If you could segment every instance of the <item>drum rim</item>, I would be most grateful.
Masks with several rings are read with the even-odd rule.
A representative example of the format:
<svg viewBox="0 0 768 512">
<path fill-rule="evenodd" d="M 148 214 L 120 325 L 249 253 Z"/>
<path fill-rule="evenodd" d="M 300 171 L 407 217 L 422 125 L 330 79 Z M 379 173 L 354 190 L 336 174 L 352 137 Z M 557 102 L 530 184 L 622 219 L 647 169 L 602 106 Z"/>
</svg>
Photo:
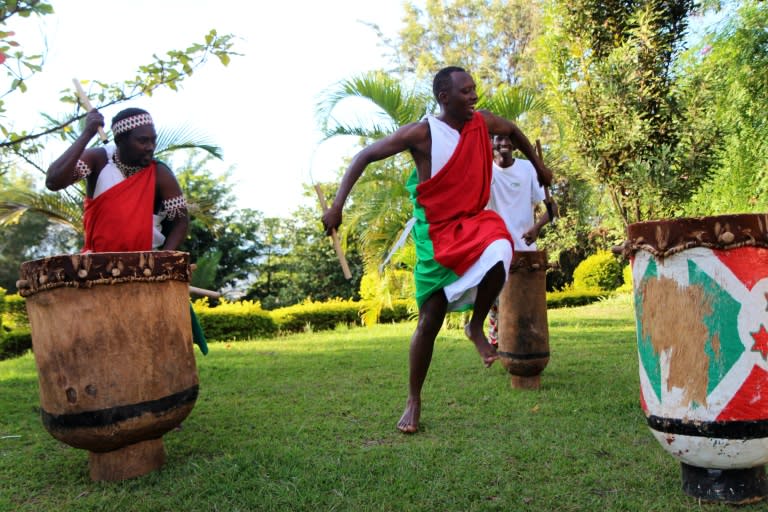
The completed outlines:
<svg viewBox="0 0 768 512">
<path fill-rule="evenodd" d="M 51 256 L 22 263 L 20 270 L 20 278 L 16 285 L 21 296 L 28 297 L 36 293 L 61 287 L 78 288 L 90 288 L 95 285 L 134 282 L 159 282 L 173 280 L 188 283 L 190 279 L 189 253 L 178 251 L 136 251 L 132 252 L 109 252 L 72 254 Z"/>
<path fill-rule="evenodd" d="M 699 217 L 686 217 L 648 221 L 630 224 L 627 229 L 628 238 L 616 252 L 622 252 L 627 258 L 639 251 L 645 251 L 660 259 L 696 247 L 726 250 L 749 246 L 768 248 L 768 214 L 754 214 L 734 214 Z"/>
</svg>

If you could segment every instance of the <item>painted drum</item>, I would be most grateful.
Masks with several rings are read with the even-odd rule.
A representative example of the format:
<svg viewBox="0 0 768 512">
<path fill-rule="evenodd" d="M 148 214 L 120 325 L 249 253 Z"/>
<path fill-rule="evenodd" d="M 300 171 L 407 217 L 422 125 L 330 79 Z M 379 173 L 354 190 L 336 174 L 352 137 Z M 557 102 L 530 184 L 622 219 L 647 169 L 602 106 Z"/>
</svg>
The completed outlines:
<svg viewBox="0 0 768 512">
<path fill-rule="evenodd" d="M 547 256 L 545 251 L 515 251 L 507 280 L 499 298 L 499 326 L 498 349 L 500 360 L 511 376 L 511 384 L 512 388 L 539 389 L 542 372 L 549 362 L 549 344 L 546 297 L 546 280 Z"/>
<path fill-rule="evenodd" d="M 162 436 L 182 422 L 192 410 L 198 394 L 198 379 L 193 350 L 188 288 L 190 274 L 188 253 L 169 251 L 152 252 L 94 253 L 57 256 L 22 263 L 18 290 L 25 296 L 39 381 L 41 414 L 44 426 L 53 437 L 73 447 L 89 450 L 90 477 L 94 480 L 119 480 L 135 477 L 157 469 L 166 461 Z"/>
<path fill-rule="evenodd" d="M 640 401 L 651 431 L 664 449 L 682 463 L 683 491 L 702 500 L 733 503 L 748 503 L 762 500 L 768 491 L 764 464 L 768 461 L 768 217 L 762 214 L 691 218 L 630 224 L 624 249 L 632 262 L 640 380 Z"/>
</svg>

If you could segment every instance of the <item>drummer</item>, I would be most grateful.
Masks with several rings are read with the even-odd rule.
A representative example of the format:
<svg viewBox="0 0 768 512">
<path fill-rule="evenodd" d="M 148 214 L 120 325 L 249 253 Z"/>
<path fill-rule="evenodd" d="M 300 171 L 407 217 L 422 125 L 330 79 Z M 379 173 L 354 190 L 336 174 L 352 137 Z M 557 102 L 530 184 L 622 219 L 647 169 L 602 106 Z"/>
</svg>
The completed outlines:
<svg viewBox="0 0 768 512">
<path fill-rule="evenodd" d="M 87 144 L 104 124 L 104 118 L 96 109 L 92 110 L 86 115 L 85 129 L 70 147 L 49 166 L 45 185 L 52 191 L 60 190 L 82 179 L 86 179 L 86 193 L 84 217 L 85 242 L 83 252 L 105 252 L 142 251 L 155 249 L 176 250 L 186 238 L 189 223 L 185 198 L 174 175 L 165 164 L 154 159 L 157 134 L 150 114 L 141 109 L 129 108 L 118 113 L 112 120 L 111 128 L 115 143 L 103 147 L 86 149 Z"/>
<path fill-rule="evenodd" d="M 49 166 L 45 185 L 51 190 L 59 190 L 86 178 L 86 193 L 84 217 L 85 244 L 82 252 L 121 252 L 157 250 L 177 250 L 186 238 L 189 225 L 186 201 L 175 176 L 165 164 L 154 159 L 157 134 L 150 114 L 142 109 L 128 108 L 113 116 L 111 128 L 115 143 L 99 148 L 86 148 L 87 144 L 104 124 L 103 116 L 95 109 L 87 113 L 84 131 L 66 151 Z M 190 305 L 193 339 L 205 355 L 208 351 L 207 343 L 194 310 Z"/>
<path fill-rule="evenodd" d="M 508 135 L 495 135 L 493 139 L 494 159 L 490 198 L 488 208 L 497 212 L 505 222 L 513 240 L 515 251 L 536 251 L 536 241 L 543 226 L 551 220 L 546 209 L 538 218 L 534 220 L 534 211 L 540 203 L 545 200 L 545 191 L 539 183 L 535 168 L 529 160 L 514 158 L 513 151 L 517 149 Z M 498 297 L 489 312 L 489 341 L 493 346 L 498 346 Z"/>
</svg>

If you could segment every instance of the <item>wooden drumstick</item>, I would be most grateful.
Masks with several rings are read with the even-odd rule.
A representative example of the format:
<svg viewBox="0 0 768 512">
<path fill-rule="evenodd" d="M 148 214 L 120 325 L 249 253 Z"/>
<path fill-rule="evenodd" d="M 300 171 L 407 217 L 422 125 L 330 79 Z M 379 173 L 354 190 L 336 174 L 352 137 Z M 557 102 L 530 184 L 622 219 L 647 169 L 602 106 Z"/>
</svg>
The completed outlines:
<svg viewBox="0 0 768 512">
<path fill-rule="evenodd" d="M 552 224 L 556 224 L 556 219 L 554 211 L 554 207 L 552 203 L 549 186 L 544 185 L 545 201 L 545 205 L 547 209 L 550 219 L 549 219 Z M 536 139 L 535 143 L 537 155 L 540 159 L 542 163 L 544 162 L 543 155 L 542 147 L 539 139 Z"/>
<path fill-rule="evenodd" d="M 189 292 L 192 293 L 212 298 L 221 298 L 221 293 L 189 285 Z"/>
<path fill-rule="evenodd" d="M 331 229 L 331 236 L 334 248 L 337 254 L 344 276 L 348 280 L 352 278 L 352 275 L 345 256 L 339 241 L 336 229 Z M 319 184 L 315 184 L 314 186 L 323 212 L 324 214 L 328 209 L 325 197 Z"/>
<path fill-rule="evenodd" d="M 73 82 L 78 97 L 81 105 L 89 113 L 93 108 L 88 97 L 82 87 L 79 81 L 75 78 L 73 78 Z M 108 138 L 102 127 L 98 127 L 98 134 L 102 142 L 105 144 L 109 142 Z"/>
</svg>

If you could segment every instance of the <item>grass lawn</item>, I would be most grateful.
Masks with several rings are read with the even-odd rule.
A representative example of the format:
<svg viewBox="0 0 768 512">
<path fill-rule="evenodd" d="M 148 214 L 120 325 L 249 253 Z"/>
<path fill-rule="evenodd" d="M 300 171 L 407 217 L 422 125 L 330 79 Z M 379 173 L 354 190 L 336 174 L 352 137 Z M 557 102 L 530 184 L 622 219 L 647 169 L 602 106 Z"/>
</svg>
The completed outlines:
<svg viewBox="0 0 768 512">
<path fill-rule="evenodd" d="M 543 374 L 541 391 L 514 391 L 501 364 L 485 370 L 477 353 L 459 330 L 444 330 L 439 337 L 423 394 L 422 433 L 406 437 L 394 428 L 406 401 L 408 342 L 414 323 L 349 329 L 249 342 L 213 343 L 208 357 L 198 356 L 200 398 L 181 429 L 164 436 L 168 462 L 159 472 L 117 483 L 93 482 L 88 478 L 87 453 L 59 443 L 44 430 L 39 417 L 36 369 L 31 355 L 0 363 L 0 511 L 283 511 L 287 510 L 508 511 L 648 511 L 731 510 L 730 506 L 701 504 L 681 493 L 680 464 L 663 450 L 647 429 L 639 403 L 637 360 L 632 309 L 626 298 L 589 306 L 549 311 L 551 360 Z"/>
</svg>

